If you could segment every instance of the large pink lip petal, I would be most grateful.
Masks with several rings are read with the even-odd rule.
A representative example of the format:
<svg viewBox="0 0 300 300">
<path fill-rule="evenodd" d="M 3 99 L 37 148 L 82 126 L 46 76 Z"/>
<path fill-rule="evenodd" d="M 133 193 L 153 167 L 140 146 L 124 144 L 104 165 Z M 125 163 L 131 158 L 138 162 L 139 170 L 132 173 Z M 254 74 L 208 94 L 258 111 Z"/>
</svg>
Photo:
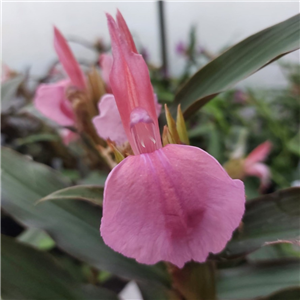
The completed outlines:
<svg viewBox="0 0 300 300">
<path fill-rule="evenodd" d="M 86 87 L 84 76 L 83 72 L 81 70 L 79 65 L 74 56 L 61 32 L 55 27 L 54 28 L 54 46 L 60 61 L 65 71 L 69 77 L 71 81 L 77 88 L 81 89 L 85 89 Z"/>
<path fill-rule="evenodd" d="M 115 100 L 114 96 L 111 94 L 105 94 L 101 99 L 98 106 L 99 108 L 100 115 L 93 118 L 93 123 L 99 136 L 105 140 L 109 139 L 113 141 L 118 145 L 121 145 L 127 141 L 127 137 L 125 132 L 123 126 L 117 106 Z"/>
<path fill-rule="evenodd" d="M 270 152 L 272 147 L 272 145 L 270 141 L 266 141 L 258 146 L 247 156 L 246 160 L 249 165 L 253 163 L 264 161 L 266 159 Z"/>
<path fill-rule="evenodd" d="M 44 115 L 48 118 L 52 120 L 60 125 L 65 126 L 70 126 L 74 125 L 75 121 L 75 117 L 71 107 L 71 103 L 66 99 L 65 92 L 66 88 L 70 85 L 70 80 L 64 80 L 53 84 L 43 84 L 39 86 L 36 92 L 34 103 L 36 108 Z"/>
<path fill-rule="evenodd" d="M 154 264 L 159 261 L 168 261 L 182 268 L 185 262 L 192 260 L 204 262 L 210 252 L 217 253 L 223 250 L 226 244 L 241 221 L 244 211 L 245 196 L 243 183 L 239 180 L 232 180 L 218 162 L 206 152 L 198 148 L 184 145 L 169 145 L 151 153 L 128 157 L 113 169 L 108 178 L 105 185 L 102 223 L 100 228 L 101 234 L 106 244 L 116 251 L 145 264 Z"/>
<path fill-rule="evenodd" d="M 140 108 L 146 111 L 153 123 L 154 127 L 154 137 L 157 149 L 161 147 L 161 143 L 157 117 L 154 102 L 152 85 L 151 85 L 148 68 L 142 56 L 132 51 L 127 42 L 123 37 L 118 27 L 113 18 L 109 15 L 107 15 L 109 29 L 112 43 L 113 59 L 113 66 L 110 75 L 110 83 L 120 114 L 125 131 L 134 153 L 140 154 L 131 131 L 131 113 L 135 108 Z"/>
</svg>

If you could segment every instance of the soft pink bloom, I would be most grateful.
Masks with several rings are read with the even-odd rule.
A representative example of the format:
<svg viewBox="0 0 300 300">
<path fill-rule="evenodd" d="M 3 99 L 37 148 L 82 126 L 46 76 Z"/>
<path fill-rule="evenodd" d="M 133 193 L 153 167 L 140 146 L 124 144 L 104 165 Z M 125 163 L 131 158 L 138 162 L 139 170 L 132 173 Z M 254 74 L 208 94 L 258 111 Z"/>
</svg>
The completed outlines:
<svg viewBox="0 0 300 300">
<path fill-rule="evenodd" d="M 71 105 L 70 101 L 65 96 L 67 87 L 71 84 L 69 80 L 63 80 L 53 84 L 41 84 L 37 89 L 34 101 L 35 106 L 43 115 L 52 120 L 58 124 L 62 126 L 74 126 L 75 122 L 75 117 Z M 67 129 L 61 129 L 61 133 L 64 143 L 67 144 L 72 141 L 76 138 L 76 134 L 71 131 Z"/>
<path fill-rule="evenodd" d="M 127 141 L 127 137 L 123 127 L 121 119 L 116 103 L 114 96 L 111 94 L 105 94 L 101 99 L 98 105 L 100 115 L 93 118 L 93 123 L 99 136 L 105 140 L 109 139 L 115 142 L 119 146 L 123 144 Z"/>
<path fill-rule="evenodd" d="M 120 114 L 118 110 L 115 98 L 112 94 L 106 94 L 100 99 L 98 106 L 99 112 L 99 116 L 93 117 L 93 123 L 96 130 L 99 136 L 105 140 L 109 139 L 114 142 L 119 146 L 123 145 L 128 140 L 122 122 Z M 161 104 L 159 104 L 156 95 L 154 95 L 155 104 L 156 112 L 157 116 L 159 116 L 161 111 Z"/>
<path fill-rule="evenodd" d="M 140 263 L 153 264 L 162 260 L 170 262 L 182 268 L 186 261 L 194 260 L 200 262 L 204 262 L 210 252 L 216 253 L 222 250 L 240 223 L 244 210 L 245 196 L 243 183 L 239 180 L 232 180 L 223 168 L 214 158 L 204 151 L 195 147 L 183 145 L 168 145 L 162 148 L 152 88 L 146 64 L 140 55 L 136 53 L 127 33 L 128 29 L 119 12 L 117 16 L 118 25 L 109 14 L 107 15 L 112 44 L 114 60 L 110 78 L 110 82 L 120 114 L 124 129 L 135 155 L 126 158 L 112 170 L 106 181 L 104 192 L 103 215 L 100 229 L 104 242 L 116 251 L 135 259 Z"/>
<path fill-rule="evenodd" d="M 99 64 L 102 70 L 102 77 L 106 85 L 106 90 L 109 94 L 111 91 L 110 85 L 109 81 L 109 77 L 110 73 L 112 67 L 113 59 L 111 54 L 101 54 L 99 58 Z"/>
<path fill-rule="evenodd" d="M 269 141 L 266 141 L 254 149 L 246 158 L 244 164 L 244 171 L 246 176 L 254 176 L 259 178 L 261 183 L 260 188 L 260 189 L 264 189 L 269 185 L 270 181 L 270 171 L 267 165 L 260 163 L 265 160 L 271 151 L 272 145 Z"/>
<path fill-rule="evenodd" d="M 67 89 L 71 86 L 80 89 L 85 89 L 86 85 L 84 75 L 79 65 L 69 47 L 66 41 L 58 29 L 54 26 L 54 46 L 60 61 L 69 78 L 70 79 L 63 80 L 53 84 L 41 84 L 37 89 L 34 101 L 35 106 L 41 113 L 61 126 L 75 126 L 75 117 L 70 103 L 66 96 Z M 76 138 L 76 134 L 66 129 L 62 131 L 63 140 L 66 144 Z"/>
<path fill-rule="evenodd" d="M 186 55 L 187 49 L 187 48 L 184 42 L 182 41 L 181 41 L 177 43 L 175 49 L 175 50 L 178 55 Z"/>
</svg>

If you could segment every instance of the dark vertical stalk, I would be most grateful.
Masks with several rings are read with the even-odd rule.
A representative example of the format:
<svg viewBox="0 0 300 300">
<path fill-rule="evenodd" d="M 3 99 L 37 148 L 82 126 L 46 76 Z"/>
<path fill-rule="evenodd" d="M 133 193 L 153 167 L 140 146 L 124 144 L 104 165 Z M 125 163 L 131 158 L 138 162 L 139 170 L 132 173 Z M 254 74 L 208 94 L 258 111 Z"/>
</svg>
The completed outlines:
<svg viewBox="0 0 300 300">
<path fill-rule="evenodd" d="M 162 1 L 158 1 L 159 15 L 160 36 L 161 44 L 161 49 L 162 69 L 162 73 L 164 78 L 166 79 L 168 76 L 168 67 L 167 56 L 166 37 L 165 25 L 164 12 L 164 2 Z"/>
</svg>

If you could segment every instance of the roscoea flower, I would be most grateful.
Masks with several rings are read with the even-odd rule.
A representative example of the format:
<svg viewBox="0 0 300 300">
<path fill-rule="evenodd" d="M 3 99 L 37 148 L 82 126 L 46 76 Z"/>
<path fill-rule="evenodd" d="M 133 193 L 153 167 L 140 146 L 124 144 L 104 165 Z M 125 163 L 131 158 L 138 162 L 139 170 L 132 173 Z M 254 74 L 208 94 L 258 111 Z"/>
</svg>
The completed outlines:
<svg viewBox="0 0 300 300">
<path fill-rule="evenodd" d="M 152 88 L 146 63 L 136 50 L 132 38 L 122 15 L 117 12 L 117 24 L 111 16 L 107 15 L 113 53 L 113 64 L 110 76 L 110 82 L 125 132 L 135 155 L 127 157 L 112 170 L 107 179 L 104 191 L 103 216 L 100 229 L 104 242 L 114 250 L 145 264 L 153 264 L 161 260 L 170 262 L 181 268 L 185 262 L 192 260 L 204 262 L 210 252 L 216 253 L 222 250 L 240 223 L 244 210 L 245 195 L 243 183 L 239 180 L 232 180 L 218 162 L 206 152 L 196 147 L 172 144 L 162 147 Z"/>
<path fill-rule="evenodd" d="M 262 162 L 266 159 L 269 154 L 271 150 L 272 146 L 271 142 L 267 141 L 258 146 L 245 158 L 243 158 L 243 154 L 244 150 L 237 149 L 231 160 L 228 161 L 224 166 L 230 176 L 233 178 L 243 179 L 248 176 L 254 176 L 260 178 L 260 189 L 261 191 L 268 187 L 270 183 L 270 171 L 267 165 Z"/>
<path fill-rule="evenodd" d="M 268 141 L 266 141 L 258 146 L 248 155 L 244 161 L 244 168 L 245 176 L 254 176 L 259 178 L 260 180 L 260 189 L 262 190 L 266 188 L 270 183 L 270 171 L 267 165 L 261 162 L 265 161 L 271 150 L 272 146 L 272 144 Z"/>
<path fill-rule="evenodd" d="M 68 77 L 69 78 L 52 84 L 41 84 L 37 89 L 34 101 L 35 106 L 41 113 L 61 126 L 73 126 L 75 123 L 75 118 L 70 101 L 67 98 L 66 93 L 69 88 L 75 88 L 79 90 L 83 90 L 86 88 L 85 77 L 79 65 L 69 47 L 66 41 L 58 29 L 54 27 L 54 46 L 60 61 Z M 68 143 L 76 138 L 76 134 L 65 128 L 61 133 L 65 143 Z"/>
</svg>

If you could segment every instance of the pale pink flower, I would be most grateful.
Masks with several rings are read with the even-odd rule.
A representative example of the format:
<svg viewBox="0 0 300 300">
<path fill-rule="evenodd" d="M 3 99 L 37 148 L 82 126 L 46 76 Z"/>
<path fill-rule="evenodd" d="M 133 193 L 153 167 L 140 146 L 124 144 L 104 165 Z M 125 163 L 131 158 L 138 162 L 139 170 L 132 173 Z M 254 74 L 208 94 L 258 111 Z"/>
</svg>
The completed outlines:
<svg viewBox="0 0 300 300">
<path fill-rule="evenodd" d="M 110 76 L 110 82 L 125 132 L 135 155 L 126 158 L 112 170 L 107 179 L 104 191 L 103 216 L 100 229 L 104 242 L 114 250 L 145 264 L 154 264 L 159 261 L 167 261 L 181 267 L 189 260 L 204 262 L 210 252 L 217 253 L 223 250 L 232 233 L 238 226 L 244 212 L 245 195 L 243 183 L 239 180 L 233 180 L 213 157 L 199 148 L 183 145 L 169 145 L 162 147 L 152 87 L 146 63 L 137 52 L 128 29 L 122 15 L 117 12 L 117 24 L 111 16 L 107 15 L 109 29 L 112 41 L 113 65 Z"/>
<path fill-rule="evenodd" d="M 120 114 L 118 110 L 115 98 L 112 94 L 105 94 L 100 100 L 98 105 L 99 115 L 93 118 L 93 123 L 96 130 L 98 134 L 102 139 L 106 140 L 108 139 L 116 143 L 116 145 L 120 146 L 125 143 L 128 139 L 123 126 Z M 161 110 L 162 106 L 158 102 L 156 95 L 154 93 L 154 99 L 157 117 L 160 115 Z"/>
<path fill-rule="evenodd" d="M 266 141 L 254 149 L 246 158 L 244 162 L 244 172 L 245 176 L 254 176 L 259 178 L 260 180 L 260 189 L 262 190 L 266 188 L 270 183 L 270 171 L 267 165 L 262 163 L 267 157 L 271 151 L 272 145 L 269 141 Z"/>
<path fill-rule="evenodd" d="M 12 78 L 12 74 L 14 74 L 14 73 L 7 65 L 3 64 L 2 67 L 1 79 L 1 83 L 5 83 L 3 82 L 7 81 Z"/>
<path fill-rule="evenodd" d="M 54 26 L 54 46 L 60 61 L 69 79 L 63 80 L 53 84 L 41 84 L 37 89 L 34 101 L 35 106 L 41 113 L 61 126 L 75 126 L 75 117 L 70 103 L 66 96 L 66 92 L 69 87 L 74 87 L 80 90 L 86 89 L 85 77 L 79 65 L 69 47 L 66 41 L 58 29 Z M 63 141 L 67 144 L 76 138 L 76 134 L 65 128 L 62 132 Z"/>
</svg>

